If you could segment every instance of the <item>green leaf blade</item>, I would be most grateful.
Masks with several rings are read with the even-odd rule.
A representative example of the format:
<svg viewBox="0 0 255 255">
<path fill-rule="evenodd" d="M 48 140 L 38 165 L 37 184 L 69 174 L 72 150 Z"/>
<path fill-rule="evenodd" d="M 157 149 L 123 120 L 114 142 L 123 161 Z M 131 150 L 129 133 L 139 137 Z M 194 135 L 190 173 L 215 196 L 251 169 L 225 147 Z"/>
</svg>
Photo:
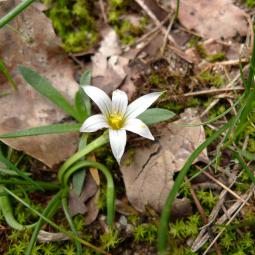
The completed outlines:
<svg viewBox="0 0 255 255">
<path fill-rule="evenodd" d="M 152 109 L 148 109 L 140 115 L 139 114 L 138 119 L 142 120 L 145 124 L 150 125 L 156 124 L 160 122 L 166 121 L 174 117 L 175 115 L 176 114 L 168 110 L 159 108 L 150 108 Z"/>
<path fill-rule="evenodd" d="M 19 65 L 19 70 L 21 73 L 23 77 L 30 86 L 31 86 L 38 92 L 42 95 L 46 97 L 52 102 L 68 114 L 73 117 L 77 120 L 80 121 L 80 119 L 79 115 L 75 110 L 73 106 L 69 103 L 65 97 L 60 94 L 60 92 L 53 87 L 50 81 L 49 81 L 40 75 L 35 71 L 31 69 L 21 65 L 20 67 Z"/>
<path fill-rule="evenodd" d="M 14 138 L 30 136 L 44 135 L 47 134 L 57 134 L 71 132 L 79 132 L 80 126 L 82 125 L 78 124 L 52 124 L 54 125 L 50 125 L 32 128 L 27 129 L 14 132 L 10 133 L 2 134 L 0 135 L 0 139 Z"/>
</svg>

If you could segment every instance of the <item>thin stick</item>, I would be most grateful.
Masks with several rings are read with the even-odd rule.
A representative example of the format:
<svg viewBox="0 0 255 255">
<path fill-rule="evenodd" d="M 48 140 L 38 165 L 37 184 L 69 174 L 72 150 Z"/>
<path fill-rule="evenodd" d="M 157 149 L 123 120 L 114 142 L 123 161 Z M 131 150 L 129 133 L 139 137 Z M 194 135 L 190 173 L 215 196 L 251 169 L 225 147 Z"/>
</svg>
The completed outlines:
<svg viewBox="0 0 255 255">
<path fill-rule="evenodd" d="M 203 175 L 204 174 L 210 179 L 216 183 L 227 191 L 232 195 L 239 200 L 243 202 L 245 202 L 245 200 L 240 196 L 233 191 L 225 185 L 219 181 L 214 177 L 212 175 L 205 171 L 203 171 Z M 198 166 L 195 166 L 201 171 L 203 169 Z"/>
<path fill-rule="evenodd" d="M 254 188 L 254 185 L 252 185 L 252 189 L 244 201 L 238 209 L 234 214 L 229 220 L 226 224 L 227 227 L 234 219 L 241 210 L 247 203 L 251 196 L 252 196 Z M 223 229 L 222 229 L 210 244 L 207 248 L 205 252 L 202 254 L 204 255 L 208 254 L 207 253 L 215 242 L 216 242 L 223 232 L 224 232 L 225 228 Z"/>
<path fill-rule="evenodd" d="M 242 91 L 245 89 L 242 87 L 237 87 L 233 88 L 228 88 L 216 89 L 212 89 L 200 91 L 187 93 L 183 94 L 184 97 L 196 96 L 201 95 L 211 94 L 227 92 L 236 91 Z"/>
</svg>

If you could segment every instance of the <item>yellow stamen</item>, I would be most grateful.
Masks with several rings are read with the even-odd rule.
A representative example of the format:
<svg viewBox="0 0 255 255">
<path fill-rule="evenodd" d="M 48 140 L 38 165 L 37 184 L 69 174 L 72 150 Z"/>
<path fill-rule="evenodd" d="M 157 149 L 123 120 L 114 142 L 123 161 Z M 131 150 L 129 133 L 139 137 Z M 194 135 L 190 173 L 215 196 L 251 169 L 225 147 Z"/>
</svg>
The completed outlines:
<svg viewBox="0 0 255 255">
<path fill-rule="evenodd" d="M 123 116 L 120 115 L 116 113 L 112 114 L 108 117 L 108 122 L 112 129 L 117 130 L 122 128 L 124 124 L 124 120 Z"/>
</svg>

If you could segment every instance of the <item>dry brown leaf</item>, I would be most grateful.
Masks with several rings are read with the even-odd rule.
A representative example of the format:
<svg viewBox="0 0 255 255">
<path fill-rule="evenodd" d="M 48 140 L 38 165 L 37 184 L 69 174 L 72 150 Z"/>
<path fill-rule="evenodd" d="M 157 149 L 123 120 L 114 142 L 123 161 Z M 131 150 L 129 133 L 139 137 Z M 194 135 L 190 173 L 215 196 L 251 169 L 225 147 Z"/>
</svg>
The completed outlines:
<svg viewBox="0 0 255 255">
<path fill-rule="evenodd" d="M 89 225 L 95 221 L 97 217 L 99 212 L 99 208 L 98 203 L 100 195 L 100 191 L 98 190 L 96 194 L 90 199 L 89 200 L 86 206 L 87 206 L 88 211 L 87 212 L 85 215 L 85 224 L 88 225 Z"/>
<path fill-rule="evenodd" d="M 67 57 L 58 45 L 58 40 L 48 19 L 42 12 L 31 6 L 14 20 L 11 24 L 14 29 L 7 27 L 0 30 L 0 56 L 4 61 L 18 85 L 19 91 L 15 93 L 10 91 L 10 88 L 5 78 L 0 73 L 0 81 L 1 91 L 12 92 L 7 96 L 0 98 L 1 109 L 0 110 L 0 133 L 12 132 L 23 129 L 56 123 L 61 121 L 68 116 L 46 99 L 41 96 L 25 82 L 17 71 L 17 66 L 20 64 L 36 69 L 39 73 L 48 78 L 53 84 L 65 97 L 71 101 L 78 87 L 76 82 L 73 77 L 73 68 Z M 21 150 L 38 159 L 50 167 L 63 161 L 75 152 L 78 140 L 78 134 L 63 134 L 61 135 L 48 135 L 24 138 L 3 140 L 6 144 L 16 149 Z M 14 5 L 9 5 L 5 10 L 10 9 Z"/>
<path fill-rule="evenodd" d="M 219 39 L 225 39 L 233 37 L 239 34 L 243 36 L 247 35 L 248 27 L 246 20 L 246 13 L 238 7 L 233 4 L 231 0 L 216 0 L 212 1 L 208 0 L 181 0 L 180 3 L 179 15 L 178 17 L 180 22 L 188 29 L 197 31 L 200 35 L 206 38 Z M 172 0 L 171 3 L 172 8 L 176 8 L 176 0 Z"/>
<path fill-rule="evenodd" d="M 121 52 L 120 44 L 119 43 L 119 39 L 116 33 L 113 29 L 108 29 L 101 43 L 101 45 L 98 51 L 92 58 L 92 81 L 94 85 L 102 89 L 107 93 L 109 93 L 118 88 L 125 78 L 126 77 L 126 73 L 125 69 L 128 65 L 129 59 L 124 57 L 120 56 Z"/>
<path fill-rule="evenodd" d="M 132 205 L 139 211 L 143 212 L 147 205 L 160 212 L 164 205 L 166 198 L 174 183 L 173 177 L 175 173 L 179 171 L 193 151 L 205 140 L 205 134 L 202 126 L 190 127 L 181 127 L 176 124 L 195 123 L 201 122 L 194 109 L 188 109 L 181 115 L 181 119 L 169 125 L 161 131 L 161 137 L 158 142 L 149 147 L 135 149 L 135 154 L 131 164 L 129 165 L 125 165 L 125 157 L 122 162 L 124 162 L 121 166 L 121 170 L 125 184 L 127 197 Z M 182 208 L 186 206 L 186 210 L 191 207 L 186 199 L 179 200 L 175 200 Z M 198 161 L 208 162 L 207 152 L 204 150 L 197 159 Z M 175 205 L 175 211 L 181 210 L 176 203 Z"/>
<path fill-rule="evenodd" d="M 88 212 L 88 211 L 87 207 L 85 203 L 92 197 L 97 193 L 98 189 L 97 185 L 95 181 L 90 172 L 87 172 L 86 178 L 84 186 L 84 187 L 82 192 L 79 197 L 73 189 L 70 190 L 69 199 L 69 204 L 70 214 L 73 216 L 79 214 L 84 214 Z"/>
</svg>

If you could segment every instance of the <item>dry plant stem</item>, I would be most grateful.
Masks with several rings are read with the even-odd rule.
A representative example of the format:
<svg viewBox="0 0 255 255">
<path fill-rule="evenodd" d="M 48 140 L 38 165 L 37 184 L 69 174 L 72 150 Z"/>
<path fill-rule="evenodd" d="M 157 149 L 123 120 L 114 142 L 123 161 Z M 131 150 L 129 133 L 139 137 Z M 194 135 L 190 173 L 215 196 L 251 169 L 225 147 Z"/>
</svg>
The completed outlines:
<svg viewBox="0 0 255 255">
<path fill-rule="evenodd" d="M 227 92 L 238 91 L 242 91 L 245 89 L 242 87 L 237 87 L 233 88 L 228 88 L 216 89 L 212 89 L 200 91 L 187 93 L 183 94 L 184 97 L 196 96 L 203 95 L 214 94 Z"/>
<path fill-rule="evenodd" d="M 212 175 L 205 171 L 203 171 L 203 175 L 204 174 L 210 179 L 216 183 L 220 186 L 227 191 L 236 198 L 241 201 L 243 202 L 245 201 L 241 198 L 243 197 L 241 197 L 230 189 L 225 185 L 219 181 L 214 177 Z M 195 166 L 201 171 L 203 169 L 198 166 Z"/>
<path fill-rule="evenodd" d="M 163 56 L 165 49 L 165 48 L 167 44 L 168 38 L 168 36 L 170 32 L 172 27 L 175 20 L 175 14 L 171 19 L 165 34 L 163 44 L 161 50 L 161 56 Z"/>
<path fill-rule="evenodd" d="M 187 177 L 185 177 L 185 180 L 188 185 L 190 189 L 191 195 L 198 210 L 200 214 L 202 220 L 204 224 L 207 224 L 208 222 L 208 220 L 204 210 L 199 200 L 196 195 L 195 191 L 192 186 L 192 185 Z M 214 247 L 217 255 L 221 255 L 222 254 L 219 246 L 217 243 L 218 242 L 215 242 Z"/>
<path fill-rule="evenodd" d="M 200 214 L 202 220 L 204 224 L 207 224 L 208 222 L 208 220 L 204 210 L 203 207 L 202 207 L 200 202 L 196 195 L 195 191 L 192 186 L 192 185 L 187 177 L 185 177 L 185 180 L 188 185 L 190 189 L 191 195 L 198 210 Z"/>
<path fill-rule="evenodd" d="M 138 39 L 136 41 L 134 44 L 130 44 L 133 45 L 131 46 L 136 45 L 140 43 L 149 37 L 163 27 L 164 24 L 168 21 L 171 16 L 171 14 L 169 14 L 162 22 L 149 32 Z"/>
<path fill-rule="evenodd" d="M 107 16 L 105 11 L 105 7 L 103 1 L 104 0 L 99 0 L 99 3 L 102 15 L 103 19 L 106 24 L 108 23 Z"/>
<path fill-rule="evenodd" d="M 171 35 L 167 33 L 167 30 L 162 26 L 161 26 L 160 22 L 154 14 L 148 7 L 144 2 L 143 0 L 135 0 L 142 8 L 153 21 L 157 26 L 160 26 L 161 31 L 165 34 L 166 34 L 170 42 L 171 41 L 176 47 L 177 45 L 177 44 Z"/>
<path fill-rule="evenodd" d="M 251 197 L 254 191 L 254 185 L 252 185 L 251 190 L 244 201 L 240 206 L 236 212 L 234 214 L 229 220 L 226 224 L 227 227 L 236 217 L 241 210 L 247 203 L 248 201 Z M 208 251 L 209 251 L 212 246 L 218 239 L 224 231 L 226 229 L 222 229 L 218 234 L 207 248 L 206 251 L 202 254 L 205 255 L 206 255 Z"/>
<path fill-rule="evenodd" d="M 208 233 L 206 233 L 207 228 L 214 222 L 226 198 L 227 191 L 224 189 L 223 189 L 219 196 L 219 199 L 216 205 L 211 212 L 208 220 L 209 222 L 201 228 L 201 230 L 197 237 L 192 246 L 192 250 L 195 251 L 196 251 L 201 247 L 204 245 L 204 244 L 210 237 Z M 239 199 L 237 202 L 228 209 L 228 214 L 231 215 L 234 211 L 240 204 L 240 203 Z M 223 224 L 226 219 L 224 214 L 216 223 L 217 224 Z M 230 188 L 235 184 L 236 180 L 242 173 L 242 170 L 237 177 L 233 179 L 235 180 L 229 185 L 229 189 Z"/>
<path fill-rule="evenodd" d="M 249 60 L 245 58 L 241 58 L 243 59 L 228 60 L 226 61 L 216 62 L 209 65 L 213 66 L 220 65 L 224 66 L 233 65 L 239 65 L 241 63 L 245 63 L 249 62 Z"/>
</svg>

